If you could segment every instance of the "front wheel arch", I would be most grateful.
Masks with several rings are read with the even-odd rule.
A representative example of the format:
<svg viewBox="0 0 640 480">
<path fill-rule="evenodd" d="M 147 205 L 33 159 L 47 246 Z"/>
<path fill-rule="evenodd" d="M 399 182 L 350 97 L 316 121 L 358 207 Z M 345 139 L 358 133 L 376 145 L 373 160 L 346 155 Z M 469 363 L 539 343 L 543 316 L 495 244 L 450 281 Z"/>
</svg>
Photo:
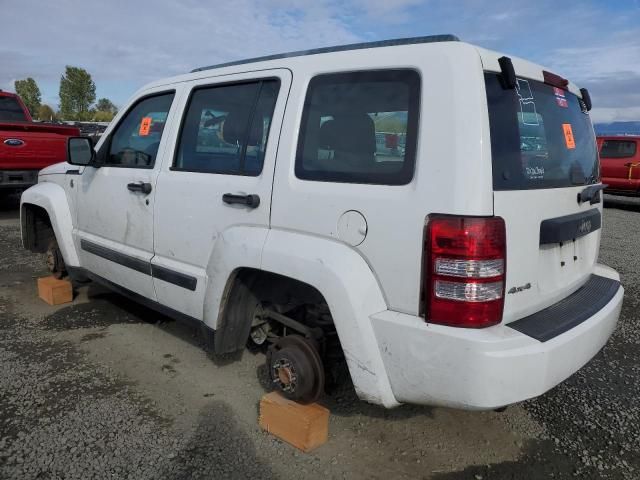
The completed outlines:
<svg viewBox="0 0 640 480">
<path fill-rule="evenodd" d="M 21 219 L 22 239 L 24 248 L 35 253 L 46 253 L 51 241 L 56 239 L 55 234 L 48 212 L 43 208 L 39 206 L 31 204 L 23 204 L 21 208 Z"/>
</svg>

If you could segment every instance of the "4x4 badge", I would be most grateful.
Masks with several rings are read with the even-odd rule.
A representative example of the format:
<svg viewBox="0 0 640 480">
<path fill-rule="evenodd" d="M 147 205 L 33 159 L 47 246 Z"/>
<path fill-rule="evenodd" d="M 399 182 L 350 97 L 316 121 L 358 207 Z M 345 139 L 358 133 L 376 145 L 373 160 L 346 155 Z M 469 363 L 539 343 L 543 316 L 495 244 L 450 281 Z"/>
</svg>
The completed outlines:
<svg viewBox="0 0 640 480">
<path fill-rule="evenodd" d="M 510 290 L 509 288 L 508 294 L 513 294 L 518 293 L 531 288 L 531 283 L 526 283 L 525 285 L 517 287 L 512 287 Z"/>
</svg>

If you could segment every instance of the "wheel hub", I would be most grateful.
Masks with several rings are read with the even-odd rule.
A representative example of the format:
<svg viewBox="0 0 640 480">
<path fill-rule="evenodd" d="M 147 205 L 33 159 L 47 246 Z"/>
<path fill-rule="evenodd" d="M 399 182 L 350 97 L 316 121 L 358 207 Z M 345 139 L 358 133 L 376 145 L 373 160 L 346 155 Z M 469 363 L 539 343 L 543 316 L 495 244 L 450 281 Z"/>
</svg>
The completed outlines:
<svg viewBox="0 0 640 480">
<path fill-rule="evenodd" d="M 50 272 L 55 272 L 56 270 L 56 256 L 54 252 L 50 249 L 48 251 L 47 249 L 46 259 L 46 263 L 47 267 Z"/>
<path fill-rule="evenodd" d="M 324 367 L 314 342 L 299 335 L 289 335 L 279 339 L 269 350 L 267 354 L 267 363 L 273 385 L 283 393 L 287 398 L 304 403 L 309 403 L 317 400 L 324 390 L 325 378 Z"/>
<path fill-rule="evenodd" d="M 274 378 L 273 382 L 281 389 L 288 392 L 294 392 L 297 385 L 297 377 L 295 367 L 289 362 L 285 360 L 281 360 L 274 363 L 273 367 L 274 371 Z"/>
</svg>

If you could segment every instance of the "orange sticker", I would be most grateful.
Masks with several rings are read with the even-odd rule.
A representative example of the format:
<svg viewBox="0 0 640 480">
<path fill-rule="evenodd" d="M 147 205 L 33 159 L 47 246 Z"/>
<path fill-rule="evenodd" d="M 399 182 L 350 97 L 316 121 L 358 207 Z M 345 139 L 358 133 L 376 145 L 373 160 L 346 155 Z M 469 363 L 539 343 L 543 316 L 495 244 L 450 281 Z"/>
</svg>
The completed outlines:
<svg viewBox="0 0 640 480">
<path fill-rule="evenodd" d="M 145 136 L 149 135 L 152 122 L 152 118 L 150 117 L 143 117 L 141 121 L 139 132 L 140 137 L 141 136 Z"/>
<path fill-rule="evenodd" d="M 565 123 L 566 124 L 562 124 L 562 126 L 564 134 L 566 146 L 569 149 L 575 149 L 575 141 L 572 130 L 571 124 Z"/>
</svg>

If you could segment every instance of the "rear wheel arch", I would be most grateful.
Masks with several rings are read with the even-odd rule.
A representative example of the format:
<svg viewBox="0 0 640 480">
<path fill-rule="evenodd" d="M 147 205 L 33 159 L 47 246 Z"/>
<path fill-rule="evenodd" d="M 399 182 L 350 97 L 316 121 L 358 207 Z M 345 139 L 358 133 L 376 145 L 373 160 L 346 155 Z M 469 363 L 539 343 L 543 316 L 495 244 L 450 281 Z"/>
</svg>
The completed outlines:
<svg viewBox="0 0 640 480">
<path fill-rule="evenodd" d="M 243 349 L 248 340 L 255 308 L 260 304 L 266 303 L 276 305 L 301 305 L 306 304 L 327 305 L 324 295 L 312 285 L 290 277 L 258 269 L 241 267 L 233 271 L 227 280 L 220 306 L 217 325 L 215 332 L 215 353 L 230 353 Z"/>
</svg>

